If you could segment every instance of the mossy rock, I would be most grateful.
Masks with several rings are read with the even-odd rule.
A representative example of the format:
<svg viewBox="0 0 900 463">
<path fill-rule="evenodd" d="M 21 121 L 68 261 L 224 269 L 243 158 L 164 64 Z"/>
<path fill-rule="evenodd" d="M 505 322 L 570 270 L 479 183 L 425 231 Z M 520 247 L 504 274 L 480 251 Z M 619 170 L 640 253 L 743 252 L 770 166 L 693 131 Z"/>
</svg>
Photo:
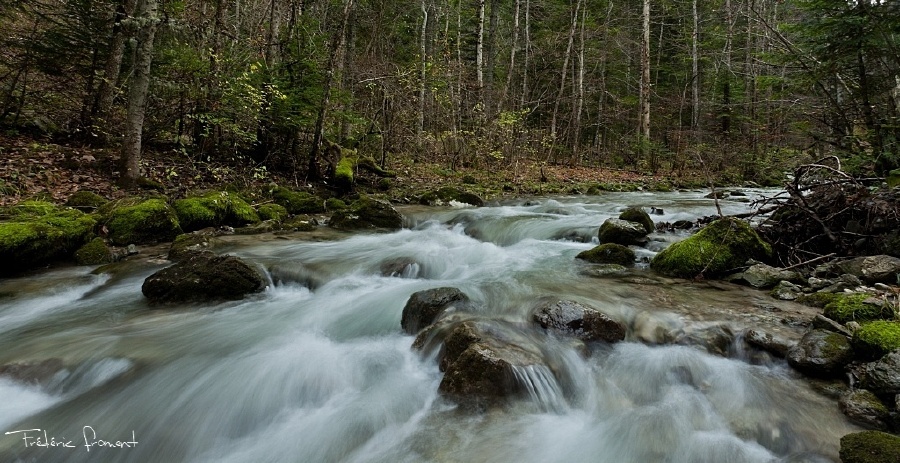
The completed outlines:
<svg viewBox="0 0 900 463">
<path fill-rule="evenodd" d="M 626 220 L 609 218 L 599 227 L 598 234 L 598 238 L 601 243 L 614 243 L 622 245 L 639 245 L 645 243 L 647 232 L 643 225 L 639 223 Z"/>
<path fill-rule="evenodd" d="M 364 196 L 353 202 L 346 210 L 334 212 L 328 224 L 334 228 L 348 230 L 372 228 L 398 229 L 402 228 L 404 217 L 387 202 Z"/>
<path fill-rule="evenodd" d="M 94 218 L 74 209 L 61 209 L 49 203 L 39 202 L 28 202 L 5 209 L 4 214 L 10 217 L 9 221 L 0 222 L 0 262 L 4 262 L 0 269 L 0 275 L 8 276 L 58 260 L 71 257 L 74 252 L 91 238 L 96 222 Z"/>
<path fill-rule="evenodd" d="M 78 209 L 86 212 L 95 210 L 104 204 L 108 202 L 108 200 L 102 196 L 93 192 L 82 190 L 71 195 L 67 200 L 65 204 L 66 206 Z"/>
<path fill-rule="evenodd" d="M 149 244 L 166 241 L 171 241 L 178 235 L 182 233 L 178 217 L 174 209 L 168 205 L 166 201 L 160 198 L 153 198 L 130 205 L 132 201 L 125 202 L 113 207 L 109 213 L 105 215 L 104 224 L 108 229 L 110 241 L 116 245 L 141 244 Z"/>
<path fill-rule="evenodd" d="M 771 249 L 747 223 L 735 218 L 722 218 L 711 223 L 694 235 L 682 241 L 674 243 L 655 256 L 651 263 L 651 268 L 660 273 L 671 276 L 690 278 L 700 275 L 709 278 L 719 277 L 744 264 L 750 258 L 762 261 L 768 260 L 771 256 Z"/>
<path fill-rule="evenodd" d="M 348 189 L 351 187 L 354 182 L 354 167 L 356 163 L 354 157 L 346 156 L 342 156 L 335 169 L 334 180 L 336 184 L 339 188 Z"/>
<path fill-rule="evenodd" d="M 864 302 L 872 298 L 870 294 L 861 293 L 859 294 L 838 294 L 836 298 L 831 302 L 824 306 L 824 315 L 829 318 L 843 324 L 845 324 L 851 321 L 862 322 L 884 319 L 889 319 L 893 317 L 893 311 L 883 303 L 873 304 Z"/>
<path fill-rule="evenodd" d="M 841 438 L 839 455 L 842 463 L 895 463 L 900 462 L 900 437 L 880 431 L 863 431 L 846 435 Z"/>
<path fill-rule="evenodd" d="M 313 218 L 306 216 L 297 216 L 289 219 L 282 223 L 282 228 L 286 230 L 297 231 L 303 232 L 315 230 L 318 226 L 318 222 Z"/>
<path fill-rule="evenodd" d="M 616 264 L 626 266 L 633 266 L 636 256 L 633 250 L 625 246 L 612 243 L 604 243 L 590 250 L 584 251 L 578 254 L 576 258 L 599 264 Z"/>
<path fill-rule="evenodd" d="M 275 203 L 285 207 L 288 212 L 293 215 L 300 214 L 308 214 L 325 212 L 323 200 L 309 193 L 295 191 L 282 187 L 277 187 L 272 191 L 272 196 Z"/>
<path fill-rule="evenodd" d="M 803 294 L 796 299 L 796 302 L 813 307 L 823 308 L 828 304 L 838 298 L 840 294 L 824 292 L 815 292 L 817 293 Z"/>
<path fill-rule="evenodd" d="M 618 219 L 638 223 L 642 225 L 647 233 L 652 233 L 655 229 L 655 225 L 648 213 L 641 208 L 635 207 L 629 207 L 619 215 Z"/>
<path fill-rule="evenodd" d="M 172 261 L 179 261 L 184 260 L 199 252 L 212 250 L 219 244 L 213 235 L 205 232 L 194 232 L 178 235 L 172 243 L 169 249 L 168 255 L 168 259 Z"/>
<path fill-rule="evenodd" d="M 389 178 L 380 178 L 377 184 L 378 188 L 382 191 L 386 191 L 390 190 L 393 186 L 393 181 Z"/>
<path fill-rule="evenodd" d="M 75 260 L 78 265 L 100 265 L 110 263 L 114 261 L 114 257 L 110 248 L 102 238 L 97 237 L 92 240 L 77 250 L 74 254 Z"/>
<path fill-rule="evenodd" d="M 346 203 L 342 200 L 338 198 L 328 198 L 325 202 L 325 209 L 330 212 L 344 210 L 348 207 Z"/>
<path fill-rule="evenodd" d="M 208 227 L 216 227 L 224 225 L 240 227 L 245 225 L 259 222 L 260 218 L 254 208 L 236 194 L 224 191 L 209 192 L 202 196 L 187 198 L 175 201 L 174 207 L 178 215 L 180 225 L 184 231 L 193 231 Z"/>
<path fill-rule="evenodd" d="M 431 191 L 421 196 L 419 202 L 424 205 L 442 205 L 454 201 L 480 207 L 484 205 L 484 199 L 475 194 L 464 191 L 454 187 L 447 186 L 439 189 Z"/>
<path fill-rule="evenodd" d="M 273 203 L 261 204 L 257 209 L 257 214 L 262 221 L 271 220 L 281 223 L 288 218 L 289 214 L 286 208 L 281 205 Z"/>
<path fill-rule="evenodd" d="M 880 320 L 863 324 L 862 327 L 854 332 L 852 342 L 854 349 L 859 357 L 866 359 L 877 359 L 894 350 L 900 349 L 900 322 Z"/>
</svg>

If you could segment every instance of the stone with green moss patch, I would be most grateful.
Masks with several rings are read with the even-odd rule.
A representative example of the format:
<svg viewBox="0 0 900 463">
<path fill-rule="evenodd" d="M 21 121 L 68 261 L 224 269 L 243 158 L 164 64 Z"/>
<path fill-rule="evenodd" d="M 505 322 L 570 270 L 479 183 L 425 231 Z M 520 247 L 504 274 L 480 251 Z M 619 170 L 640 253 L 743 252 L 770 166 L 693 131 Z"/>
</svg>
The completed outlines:
<svg viewBox="0 0 900 463">
<path fill-rule="evenodd" d="M 109 233 L 109 238 L 112 243 L 117 245 L 140 244 L 148 244 L 172 240 L 182 232 L 176 211 L 163 199 L 157 198 L 140 201 L 131 200 L 119 202 L 105 215 L 103 221 Z"/>
<path fill-rule="evenodd" d="M 419 202 L 425 205 L 440 205 L 447 204 L 453 201 L 461 203 L 468 204 L 479 207 L 484 205 L 484 200 L 476 194 L 470 193 L 460 189 L 453 187 L 446 186 L 439 189 L 428 192 L 421 196 Z"/>
<path fill-rule="evenodd" d="M 275 203 L 285 207 L 288 212 L 293 215 L 298 214 L 320 213 L 325 211 L 323 200 L 309 193 L 305 192 L 294 191 L 283 187 L 277 187 L 272 191 L 272 196 Z"/>
<path fill-rule="evenodd" d="M 286 208 L 280 204 L 270 203 L 260 205 L 257 209 L 257 212 L 261 220 L 272 220 L 280 223 L 288 218 L 289 214 Z"/>
<path fill-rule="evenodd" d="M 743 265 L 748 259 L 767 260 L 771 255 L 771 249 L 747 223 L 733 218 L 722 218 L 711 223 L 694 235 L 682 241 L 674 243 L 655 256 L 651 263 L 651 268 L 661 274 L 685 278 L 700 276 L 711 278 L 725 275 L 730 271 Z"/>
<path fill-rule="evenodd" d="M 839 455 L 842 463 L 897 463 L 900 459 L 900 437 L 880 431 L 863 431 L 846 435 L 841 438 Z"/>
<path fill-rule="evenodd" d="M 67 200 L 65 204 L 66 206 L 75 208 L 84 211 L 91 211 L 105 204 L 108 200 L 102 196 L 93 192 L 82 190 L 71 195 Z"/>
<path fill-rule="evenodd" d="M 877 359 L 894 350 L 900 349 L 900 322 L 894 321 L 882 321 L 867 322 L 860 328 L 854 332 L 852 342 L 855 350 L 860 357 L 868 359 Z"/>
<path fill-rule="evenodd" d="M 835 299 L 824 307 L 824 315 L 829 318 L 843 324 L 852 321 L 862 322 L 883 319 L 888 319 L 893 317 L 893 312 L 881 300 L 876 303 L 872 303 L 872 296 L 864 293 L 858 294 L 838 294 Z"/>
<path fill-rule="evenodd" d="M 796 299 L 796 302 L 809 306 L 822 308 L 839 297 L 839 294 L 824 292 L 815 292 L 817 293 L 803 294 Z"/>
<path fill-rule="evenodd" d="M 619 215 L 619 219 L 638 223 L 642 225 L 647 233 L 651 233 L 656 229 L 653 221 L 650 217 L 648 213 L 641 208 L 637 207 L 629 207 Z"/>
<path fill-rule="evenodd" d="M 629 266 L 633 265 L 636 257 L 634 251 L 627 247 L 622 245 L 611 243 L 604 243 L 590 250 L 584 251 L 578 254 L 576 258 L 599 264 L 616 264 L 624 266 Z"/>
<path fill-rule="evenodd" d="M 344 210 L 348 207 L 346 203 L 342 200 L 338 198 L 328 198 L 325 202 L 325 207 L 327 211 L 331 212 L 335 211 Z"/>
<path fill-rule="evenodd" d="M 364 196 L 353 202 L 346 210 L 334 212 L 328 224 L 334 228 L 348 230 L 372 228 L 399 229 L 403 224 L 403 216 L 387 202 Z"/>
<path fill-rule="evenodd" d="M 74 255 L 77 265 L 100 265 L 113 262 L 114 258 L 112 251 L 102 238 L 97 237 L 92 240 L 77 250 Z"/>
<path fill-rule="evenodd" d="M 256 211 L 245 201 L 236 194 L 224 191 L 209 192 L 202 196 L 187 198 L 175 201 L 174 205 L 182 229 L 186 231 L 193 231 L 208 227 L 216 227 L 224 225 L 233 226 L 244 226 L 248 224 L 257 223 L 260 219 Z"/>
<path fill-rule="evenodd" d="M 74 209 L 62 209 L 46 202 L 27 202 L 4 209 L 3 214 L 8 221 L 0 223 L 0 262 L 4 262 L 0 269 L 0 275 L 8 276 L 61 259 L 68 258 L 92 236 L 96 222 L 92 217 Z"/>
</svg>

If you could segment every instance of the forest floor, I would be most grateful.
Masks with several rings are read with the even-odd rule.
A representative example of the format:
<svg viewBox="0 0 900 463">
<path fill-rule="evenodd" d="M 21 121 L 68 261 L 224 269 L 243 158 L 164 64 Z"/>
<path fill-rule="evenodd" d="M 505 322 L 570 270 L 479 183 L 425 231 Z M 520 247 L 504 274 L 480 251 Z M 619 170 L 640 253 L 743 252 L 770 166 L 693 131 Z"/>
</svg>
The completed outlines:
<svg viewBox="0 0 900 463">
<path fill-rule="evenodd" d="M 388 160 L 386 168 L 398 175 L 390 180 L 388 186 L 362 172 L 357 178 L 356 191 L 375 194 L 399 202 L 407 201 L 429 190 L 449 185 L 472 191 L 490 200 L 502 197 L 585 193 L 592 186 L 604 189 L 665 189 L 675 186 L 702 186 L 705 182 L 698 175 L 669 176 L 597 167 L 550 165 L 530 160 L 494 165 L 484 165 L 450 170 L 447 165 L 417 160 L 411 157 L 398 157 Z M 10 205 L 25 199 L 41 198 L 61 203 L 78 190 L 90 190 L 112 200 L 130 194 L 116 186 L 119 152 L 113 148 L 99 148 L 57 143 L 25 137 L 0 135 L 0 206 Z M 248 163 L 231 163 L 207 162 L 174 150 L 150 150 L 144 154 L 142 164 L 145 176 L 161 185 L 162 192 L 171 197 L 178 198 L 193 192 L 231 187 L 247 191 L 261 191 L 261 187 L 273 183 L 292 188 L 329 194 L 327 183 L 309 184 L 302 178 L 293 178 L 272 173 Z"/>
</svg>

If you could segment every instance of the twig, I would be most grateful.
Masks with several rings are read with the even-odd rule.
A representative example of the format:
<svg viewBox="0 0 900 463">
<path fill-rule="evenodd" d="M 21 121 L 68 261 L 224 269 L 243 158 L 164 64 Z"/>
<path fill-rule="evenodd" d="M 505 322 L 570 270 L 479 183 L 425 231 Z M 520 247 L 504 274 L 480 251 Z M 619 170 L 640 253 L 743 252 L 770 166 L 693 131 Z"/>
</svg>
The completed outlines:
<svg viewBox="0 0 900 463">
<path fill-rule="evenodd" d="M 834 257 L 837 253 L 828 253 L 830 254 L 820 256 L 815 258 L 786 267 L 781 270 L 790 270 L 807 265 Z"/>
</svg>

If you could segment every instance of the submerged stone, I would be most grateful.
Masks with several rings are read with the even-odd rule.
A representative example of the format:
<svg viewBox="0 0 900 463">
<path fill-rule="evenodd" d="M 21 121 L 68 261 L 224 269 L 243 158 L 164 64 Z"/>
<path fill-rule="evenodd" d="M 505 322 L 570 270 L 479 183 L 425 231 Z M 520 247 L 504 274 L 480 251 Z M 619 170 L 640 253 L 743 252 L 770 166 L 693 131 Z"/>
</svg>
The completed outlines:
<svg viewBox="0 0 900 463">
<path fill-rule="evenodd" d="M 471 300 L 459 289 L 451 287 L 442 287 L 416 292 L 411 295 L 403 309 L 401 320 L 401 329 L 410 334 L 415 334 L 435 321 L 445 311 L 466 308 Z"/>
<path fill-rule="evenodd" d="M 605 243 L 583 252 L 579 253 L 576 258 L 592 263 L 601 264 L 616 264 L 624 266 L 633 266 L 636 256 L 633 250 L 625 246 L 613 243 Z"/>
<path fill-rule="evenodd" d="M 624 339 L 626 332 L 625 325 L 613 319 L 607 315 L 595 309 L 573 301 L 557 301 L 545 303 L 538 307 L 533 316 L 534 321 L 538 323 L 542 328 L 561 334 L 575 337 L 584 341 L 595 341 L 616 342 Z"/>
<path fill-rule="evenodd" d="M 787 360 L 789 365 L 807 375 L 819 377 L 833 377 L 841 374 L 845 366 L 853 360 L 853 351 L 848 339 L 842 335 L 824 330 L 815 329 L 807 332 L 797 344 L 788 351 Z"/>
<path fill-rule="evenodd" d="M 208 251 L 193 254 L 185 260 L 163 269 L 148 277 L 142 285 L 142 292 L 151 303 L 199 302 L 221 300 L 236 300 L 241 299 L 248 294 L 260 291 L 264 288 L 265 283 L 261 275 L 252 267 L 239 258 L 232 256 L 218 256 Z"/>
<path fill-rule="evenodd" d="M 646 240 L 647 232 L 642 224 L 624 220 L 611 218 L 606 220 L 600 227 L 598 234 L 598 238 L 601 243 L 613 243 L 625 246 L 643 244 Z"/>
</svg>

